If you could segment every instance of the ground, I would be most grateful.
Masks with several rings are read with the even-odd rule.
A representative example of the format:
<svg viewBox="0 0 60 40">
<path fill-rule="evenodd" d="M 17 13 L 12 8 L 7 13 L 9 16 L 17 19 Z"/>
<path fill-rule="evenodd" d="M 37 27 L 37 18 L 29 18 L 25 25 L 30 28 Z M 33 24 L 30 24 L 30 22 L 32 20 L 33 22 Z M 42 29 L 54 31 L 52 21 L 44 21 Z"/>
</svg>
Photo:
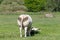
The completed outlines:
<svg viewBox="0 0 60 40">
<path fill-rule="evenodd" d="M 24 37 L 20 38 L 19 33 L 19 28 L 17 24 L 17 19 L 19 15 L 14 15 L 16 14 L 12 15 L 14 14 L 9 15 L 11 14 L 7 15 L 4 14 L 0 15 L 0 40 L 60 40 L 60 13 L 58 12 L 59 13 L 54 13 L 54 17 L 52 18 L 48 18 L 44 17 L 44 14 L 42 14 L 36 15 L 38 14 L 34 15 L 29 15 L 31 16 L 33 20 L 33 24 L 31 24 L 35 27 L 40 28 L 41 32 L 40 30 L 39 33 L 34 35 L 35 36 L 25 37 L 27 38 Z M 29 13 L 29 12 L 28 11 L 28 13 Z"/>
</svg>

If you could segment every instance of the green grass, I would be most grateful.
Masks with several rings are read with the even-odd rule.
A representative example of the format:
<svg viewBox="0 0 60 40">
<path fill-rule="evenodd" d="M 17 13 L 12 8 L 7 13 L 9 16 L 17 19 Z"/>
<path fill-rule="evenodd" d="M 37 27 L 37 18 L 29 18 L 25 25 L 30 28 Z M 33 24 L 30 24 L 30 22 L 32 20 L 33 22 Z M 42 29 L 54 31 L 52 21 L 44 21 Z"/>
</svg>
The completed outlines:
<svg viewBox="0 0 60 40">
<path fill-rule="evenodd" d="M 19 28 L 17 24 L 17 20 L 16 22 L 18 16 L 20 15 L 0 15 L 0 40 L 60 40 L 60 13 L 54 13 L 55 17 L 51 18 L 46 18 L 45 19 L 44 14 L 36 15 L 29 15 L 32 17 L 33 21 L 33 26 L 34 26 L 41 29 L 41 33 L 39 30 L 40 33 L 33 35 L 35 36 L 27 37 L 26 38 L 24 37 L 20 38 L 19 35 Z"/>
</svg>

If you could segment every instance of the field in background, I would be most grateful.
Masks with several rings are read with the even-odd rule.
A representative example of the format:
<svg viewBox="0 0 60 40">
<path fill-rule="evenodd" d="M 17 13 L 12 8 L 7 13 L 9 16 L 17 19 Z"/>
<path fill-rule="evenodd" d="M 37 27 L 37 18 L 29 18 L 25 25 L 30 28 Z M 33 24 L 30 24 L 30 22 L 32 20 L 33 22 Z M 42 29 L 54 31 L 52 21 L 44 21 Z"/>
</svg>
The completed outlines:
<svg viewBox="0 0 60 40">
<path fill-rule="evenodd" d="M 41 32 L 39 30 L 40 33 L 34 35 L 34 36 L 23 38 L 25 37 L 21 38 L 19 36 L 19 28 L 17 24 L 17 19 L 19 15 L 18 13 L 18 15 L 14 14 L 15 15 L 11 14 L 12 15 L 8 14 L 10 15 L 4 15 L 6 14 L 2 15 L 4 14 L 0 15 L 0 40 L 60 40 L 60 13 L 54 13 L 54 17 L 50 18 L 48 18 L 44 17 L 44 14 L 34 15 L 29 15 L 32 17 L 33 21 L 33 26 L 38 27 L 36 28 L 40 28 Z M 29 14 L 29 13 L 28 12 L 28 14 Z"/>
</svg>

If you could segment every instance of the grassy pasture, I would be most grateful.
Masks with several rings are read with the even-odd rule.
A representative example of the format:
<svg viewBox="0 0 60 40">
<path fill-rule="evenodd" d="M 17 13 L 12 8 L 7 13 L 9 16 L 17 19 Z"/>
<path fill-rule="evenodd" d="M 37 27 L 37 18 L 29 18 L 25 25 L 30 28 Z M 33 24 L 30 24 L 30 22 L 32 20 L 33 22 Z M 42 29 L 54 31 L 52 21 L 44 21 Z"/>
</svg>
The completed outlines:
<svg viewBox="0 0 60 40">
<path fill-rule="evenodd" d="M 54 13 L 55 17 L 51 18 L 48 18 L 44 17 L 44 14 L 34 15 L 29 15 L 32 17 L 33 21 L 33 26 L 34 26 L 41 29 L 41 33 L 39 30 L 40 33 L 34 35 L 34 36 L 24 38 L 26 37 L 24 37 L 20 38 L 19 35 L 19 29 L 16 21 L 18 16 L 20 15 L 0 15 L 0 40 L 60 40 L 60 13 Z"/>
</svg>

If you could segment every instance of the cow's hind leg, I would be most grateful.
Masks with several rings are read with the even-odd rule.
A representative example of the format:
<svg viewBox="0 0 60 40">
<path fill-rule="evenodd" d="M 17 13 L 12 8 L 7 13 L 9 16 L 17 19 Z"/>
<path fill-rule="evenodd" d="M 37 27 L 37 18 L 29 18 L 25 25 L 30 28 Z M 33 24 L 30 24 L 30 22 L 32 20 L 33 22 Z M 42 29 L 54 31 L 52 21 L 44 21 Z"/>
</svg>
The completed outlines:
<svg viewBox="0 0 60 40">
<path fill-rule="evenodd" d="M 31 36 L 31 30 L 32 29 L 28 30 L 28 36 Z"/>
<path fill-rule="evenodd" d="M 22 37 L 22 27 L 20 27 L 20 37 Z"/>
<path fill-rule="evenodd" d="M 25 37 L 27 37 L 27 27 L 25 27 Z"/>
</svg>

